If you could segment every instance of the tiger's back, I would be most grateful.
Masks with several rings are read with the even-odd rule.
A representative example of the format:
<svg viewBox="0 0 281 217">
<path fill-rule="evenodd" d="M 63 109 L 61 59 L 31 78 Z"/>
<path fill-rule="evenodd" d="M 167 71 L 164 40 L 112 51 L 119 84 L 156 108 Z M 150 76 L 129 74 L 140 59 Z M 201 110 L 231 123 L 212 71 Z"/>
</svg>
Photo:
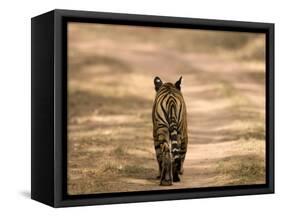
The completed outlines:
<svg viewBox="0 0 281 217">
<path fill-rule="evenodd" d="M 180 90 L 181 78 L 175 84 L 169 83 L 163 84 L 160 78 L 156 77 L 154 80 L 156 95 L 152 112 L 154 145 L 155 147 L 156 155 L 159 166 L 159 172 L 160 184 L 165 185 L 170 185 L 174 181 L 180 181 L 179 176 L 183 171 L 183 165 L 187 149 L 188 138 L 187 129 L 187 117 L 185 101 Z M 163 164 L 168 165 L 167 161 L 171 161 L 171 169 L 164 168 Z M 170 155 L 170 159 L 166 158 Z"/>
</svg>

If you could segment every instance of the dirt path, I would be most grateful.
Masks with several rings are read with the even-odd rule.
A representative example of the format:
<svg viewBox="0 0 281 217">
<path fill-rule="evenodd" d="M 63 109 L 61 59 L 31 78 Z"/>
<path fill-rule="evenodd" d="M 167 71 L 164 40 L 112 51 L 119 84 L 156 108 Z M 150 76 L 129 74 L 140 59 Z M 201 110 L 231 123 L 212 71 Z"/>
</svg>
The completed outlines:
<svg viewBox="0 0 281 217">
<path fill-rule="evenodd" d="M 95 40 L 89 36 L 89 28 L 85 34 L 75 25 L 71 30 L 69 60 L 69 95 L 68 190 L 70 194 L 81 194 L 105 192 L 152 190 L 167 188 L 189 188 L 237 184 L 264 183 L 264 177 L 264 78 L 264 64 L 259 61 L 243 61 L 232 56 L 218 53 L 210 53 L 182 52 L 176 49 L 169 49 L 154 43 L 142 43 L 137 40 L 128 38 L 124 44 L 124 39 L 114 39 L 120 43 L 114 43 L 112 38 L 107 38 L 95 36 Z M 157 74 L 165 81 L 176 81 L 182 74 L 183 78 L 182 91 L 187 104 L 188 111 L 189 141 L 188 150 L 181 182 L 169 187 L 159 186 L 159 182 L 156 178 L 157 168 L 152 137 L 151 109 L 155 94 L 153 84 L 153 79 Z"/>
</svg>

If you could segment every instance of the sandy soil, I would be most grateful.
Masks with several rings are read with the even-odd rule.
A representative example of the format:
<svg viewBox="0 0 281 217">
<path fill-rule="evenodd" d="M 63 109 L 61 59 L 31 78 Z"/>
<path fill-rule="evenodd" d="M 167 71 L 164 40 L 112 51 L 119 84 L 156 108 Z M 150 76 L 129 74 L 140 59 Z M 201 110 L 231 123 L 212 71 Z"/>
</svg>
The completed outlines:
<svg viewBox="0 0 281 217">
<path fill-rule="evenodd" d="M 256 34 L 248 34 L 205 32 L 192 30 L 186 31 L 178 30 L 156 29 L 117 27 L 106 28 L 102 25 L 73 24 L 69 25 L 69 73 L 68 86 L 69 90 L 68 139 L 68 194 L 83 194 L 109 192 L 150 190 L 173 188 L 187 188 L 264 183 L 265 179 L 265 101 L 264 76 L 265 66 L 264 59 L 259 57 L 264 53 L 264 36 Z M 182 91 L 187 104 L 189 132 L 189 145 L 181 182 L 169 187 L 162 187 L 156 178 L 158 169 L 153 145 L 151 113 L 154 96 L 153 78 L 158 75 L 165 81 L 174 82 L 183 75 Z"/>
</svg>

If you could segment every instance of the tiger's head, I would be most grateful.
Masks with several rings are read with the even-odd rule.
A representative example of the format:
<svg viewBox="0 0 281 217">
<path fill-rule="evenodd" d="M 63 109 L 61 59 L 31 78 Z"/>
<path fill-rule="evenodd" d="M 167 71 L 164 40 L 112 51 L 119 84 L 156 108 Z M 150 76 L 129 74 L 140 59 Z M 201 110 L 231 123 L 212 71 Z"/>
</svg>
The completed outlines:
<svg viewBox="0 0 281 217">
<path fill-rule="evenodd" d="M 163 83 L 161 79 L 157 76 L 154 79 L 154 83 L 156 93 L 157 92 L 159 91 L 161 87 L 173 87 L 179 90 L 179 91 L 181 90 L 181 86 L 182 76 L 180 77 L 178 81 L 177 80 L 174 84 L 172 83 Z"/>
</svg>

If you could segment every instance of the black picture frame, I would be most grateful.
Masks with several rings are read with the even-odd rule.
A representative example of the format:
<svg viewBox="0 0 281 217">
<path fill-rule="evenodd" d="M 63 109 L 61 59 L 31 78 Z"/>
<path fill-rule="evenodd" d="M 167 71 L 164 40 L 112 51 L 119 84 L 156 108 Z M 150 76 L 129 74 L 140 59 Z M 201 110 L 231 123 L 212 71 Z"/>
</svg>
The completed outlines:
<svg viewBox="0 0 281 217">
<path fill-rule="evenodd" d="M 31 198 L 54 207 L 107 204 L 152 201 L 198 198 L 244 195 L 274 193 L 274 23 L 263 23 L 217 20 L 140 15 L 94 12 L 63 10 L 54 10 L 33 18 L 31 22 L 31 60 L 32 98 L 31 111 L 32 115 L 31 172 Z M 67 133 L 67 55 L 67 25 L 69 21 L 78 22 L 120 24 L 144 26 L 217 30 L 248 32 L 261 32 L 266 34 L 266 184 L 241 186 L 212 187 L 191 189 L 181 189 L 134 192 L 85 195 L 67 195 L 66 191 Z"/>
</svg>

